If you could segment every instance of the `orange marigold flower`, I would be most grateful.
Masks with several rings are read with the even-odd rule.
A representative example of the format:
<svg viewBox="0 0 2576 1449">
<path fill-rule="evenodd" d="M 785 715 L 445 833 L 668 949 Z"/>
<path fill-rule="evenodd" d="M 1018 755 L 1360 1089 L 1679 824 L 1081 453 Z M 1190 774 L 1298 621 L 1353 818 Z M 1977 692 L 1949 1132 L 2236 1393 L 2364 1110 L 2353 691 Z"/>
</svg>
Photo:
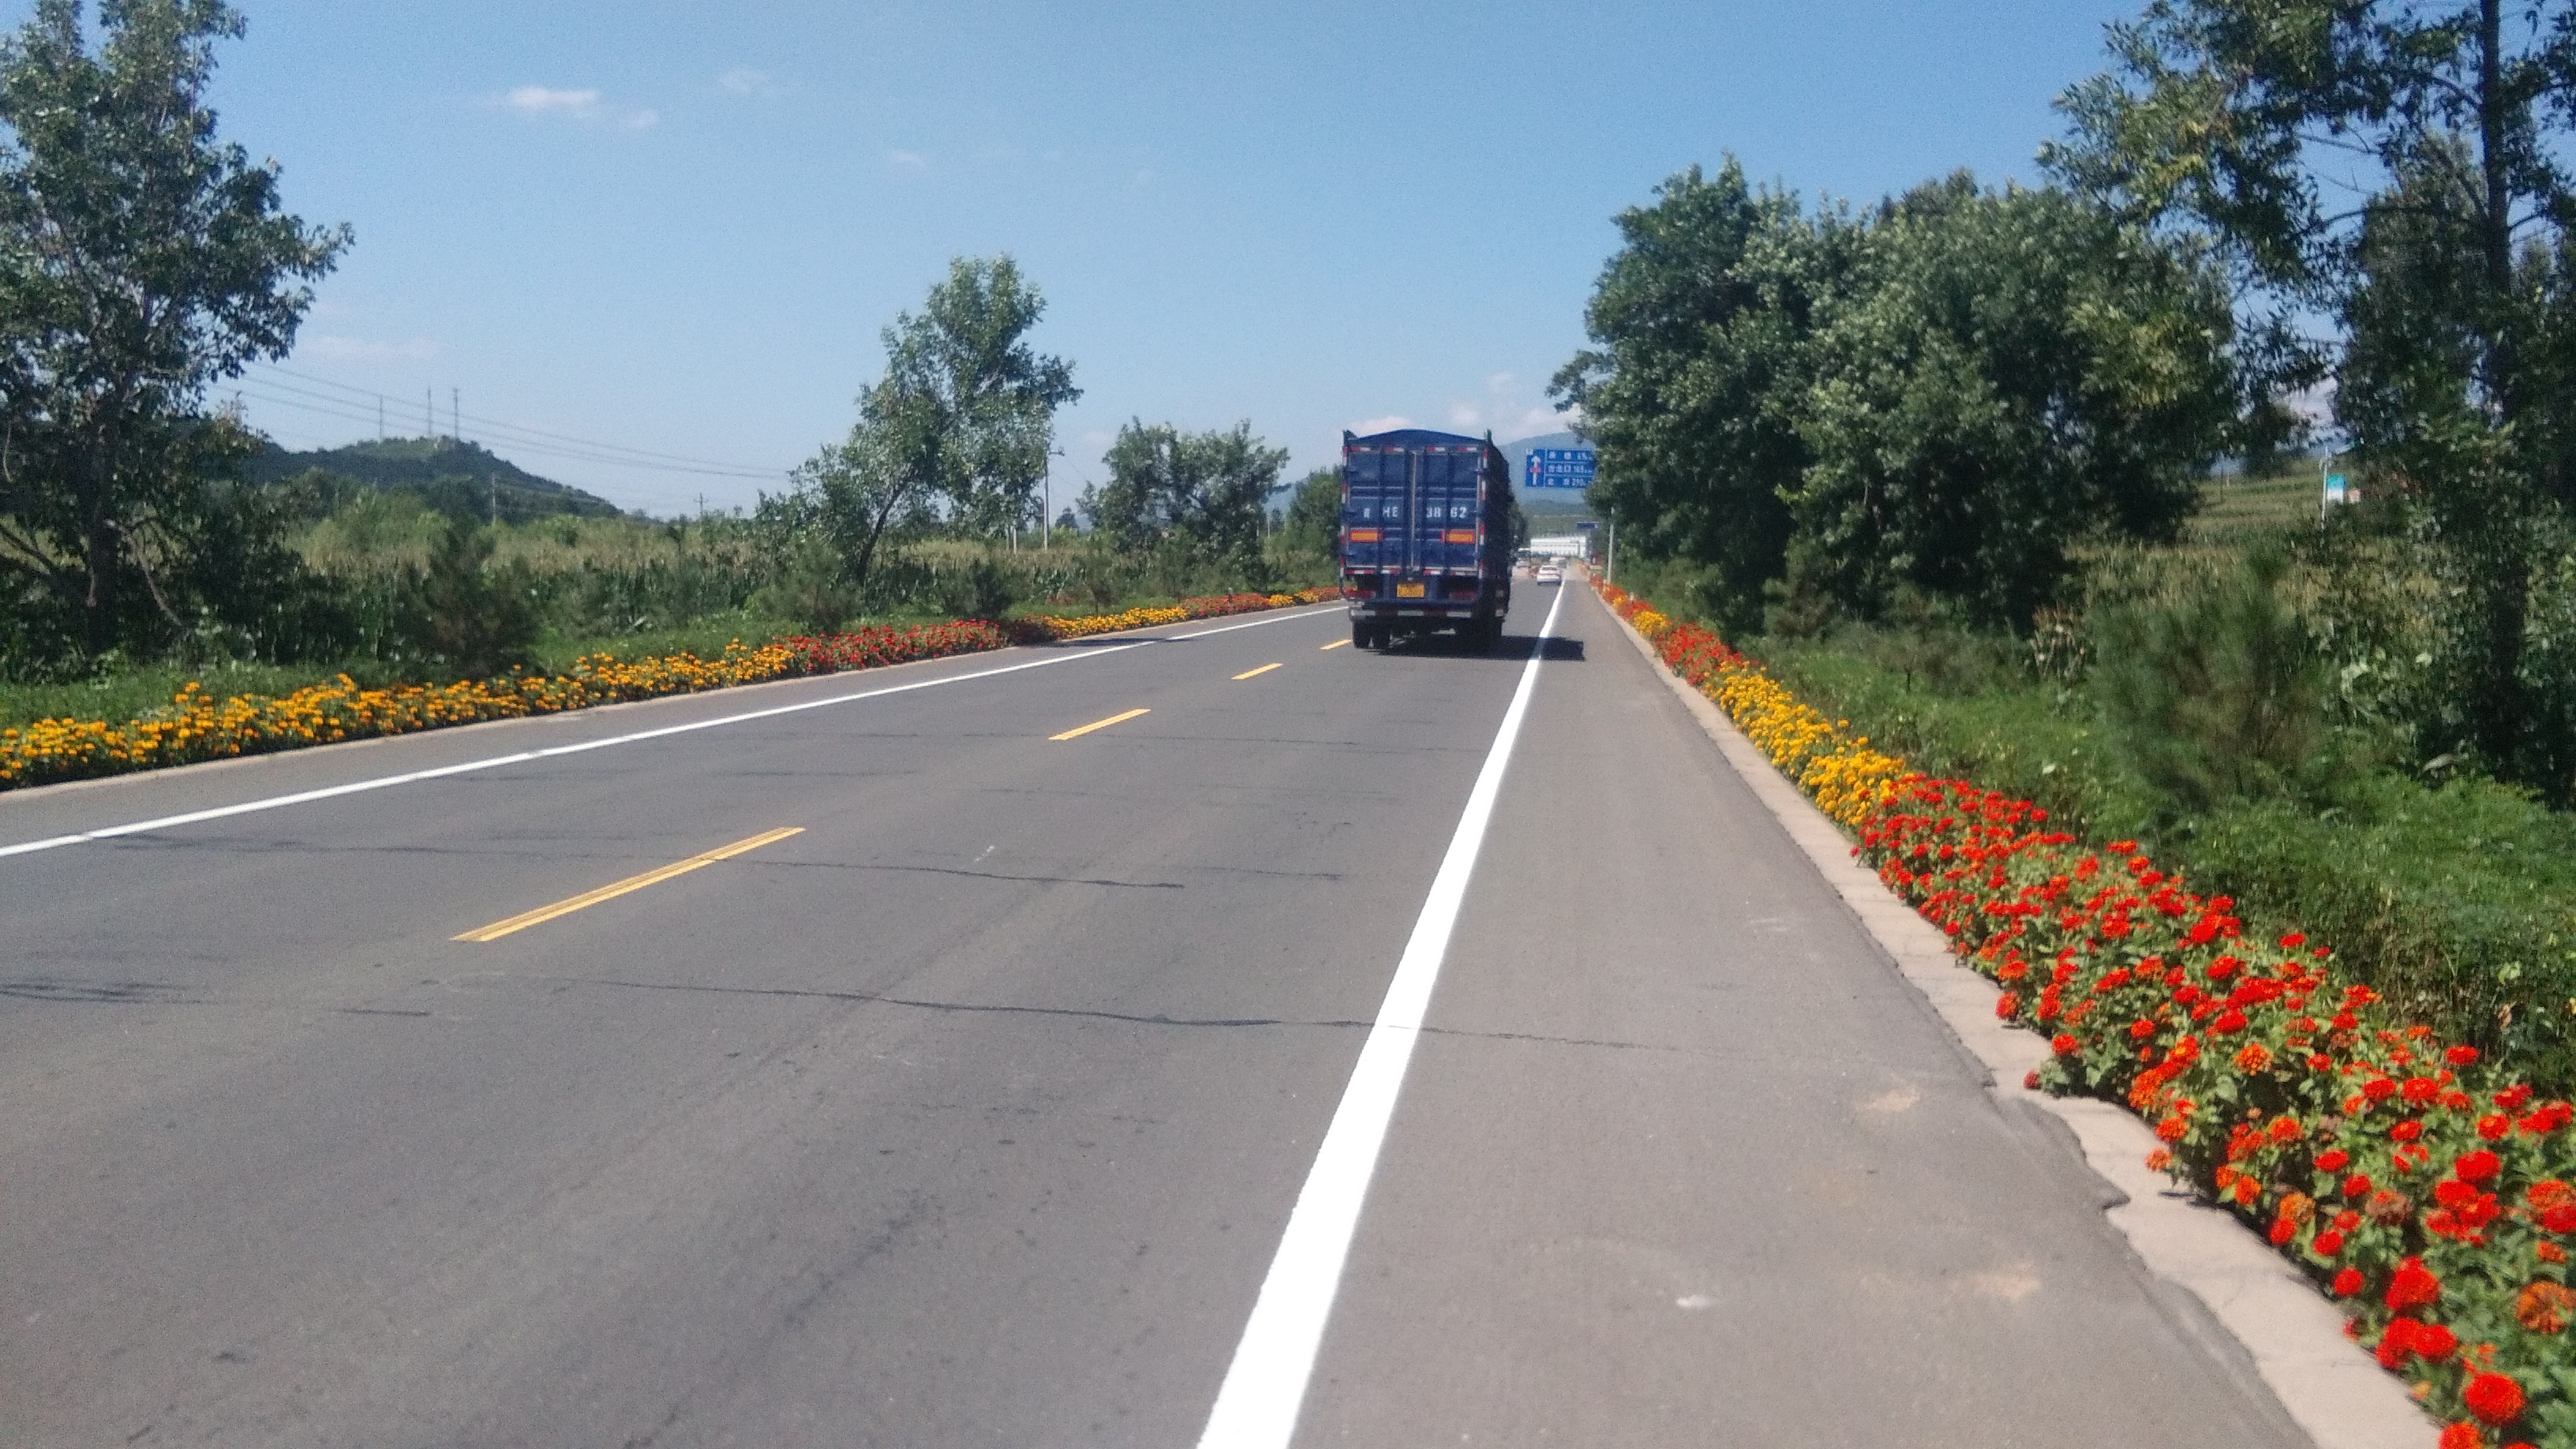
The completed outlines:
<svg viewBox="0 0 2576 1449">
<path fill-rule="evenodd" d="M 2253 1176 L 2247 1175 L 2239 1178 L 2236 1184 L 2234 1196 L 2239 1205 L 2250 1206 L 2259 1198 L 2259 1185 Z"/>
<path fill-rule="evenodd" d="M 2017 993 L 2005 992 L 1997 998 L 1994 1009 L 1996 1017 L 2010 1021 L 2018 1012 L 2020 1007 L 2020 998 Z"/>
<path fill-rule="evenodd" d="M 2541 1280 L 2527 1285 L 2517 1296 L 2514 1308 L 2516 1320 L 2528 1331 L 2543 1334 L 2557 1334 L 2565 1329 L 2572 1312 L 2576 1312 L 2576 1293 L 2556 1282 Z"/>
<path fill-rule="evenodd" d="M 2271 1063 L 2271 1053 L 2261 1043 L 2250 1043 L 2234 1055 L 2233 1062 L 2239 1071 L 2251 1074 L 2263 1072 Z"/>
<path fill-rule="evenodd" d="M 2474 1422 L 2460 1421 L 2443 1428 L 2437 1443 L 2437 1449 L 2485 1449 L 2486 1441 L 2484 1434 Z"/>
<path fill-rule="evenodd" d="M 2144 1164 L 2151 1170 L 2160 1171 L 2167 1170 L 2172 1164 L 2173 1156 L 2169 1149 L 2159 1147 L 2148 1154 Z"/>
</svg>

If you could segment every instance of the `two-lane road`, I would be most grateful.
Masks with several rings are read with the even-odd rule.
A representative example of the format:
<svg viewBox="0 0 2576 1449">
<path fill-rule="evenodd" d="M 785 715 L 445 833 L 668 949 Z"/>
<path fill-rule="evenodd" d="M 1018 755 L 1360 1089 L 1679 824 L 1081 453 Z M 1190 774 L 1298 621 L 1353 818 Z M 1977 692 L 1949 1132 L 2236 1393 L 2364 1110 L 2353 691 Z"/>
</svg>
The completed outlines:
<svg viewBox="0 0 2576 1449">
<path fill-rule="evenodd" d="M 500 759 L 433 777 L 0 857 L 0 1443 L 48 1445 L 1186 1445 L 1197 1441 L 1527 662 L 1552 590 L 1534 589 L 1495 653 L 1352 651 L 1338 610 L 1303 611 L 0 797 L 0 848 Z M 2129 1259 L 2069 1149 L 1999 1109 L 1971 1065 L 1627 646 L 1596 600 L 1570 586 L 1520 724 L 1303 1399 L 1301 1443 L 2301 1443 L 2229 1345 Z"/>
</svg>

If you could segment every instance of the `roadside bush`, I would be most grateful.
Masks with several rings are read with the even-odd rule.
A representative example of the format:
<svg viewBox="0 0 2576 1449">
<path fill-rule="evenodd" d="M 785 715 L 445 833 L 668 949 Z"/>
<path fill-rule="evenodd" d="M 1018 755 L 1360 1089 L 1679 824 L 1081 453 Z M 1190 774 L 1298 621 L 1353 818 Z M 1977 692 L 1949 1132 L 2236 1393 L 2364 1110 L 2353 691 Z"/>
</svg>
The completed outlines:
<svg viewBox="0 0 2576 1449">
<path fill-rule="evenodd" d="M 2231 801 L 2267 799 L 2284 794 L 2313 799 L 2331 770 L 2323 710 L 2327 687 L 2326 669 L 2302 622 L 2280 596 L 2286 563 L 2278 554 L 2259 550 L 2203 589 L 2171 602 L 2131 604 L 2106 610 L 2094 626 L 2092 690 L 2118 744 L 2158 796 L 2163 826 Z"/>
<path fill-rule="evenodd" d="M 816 634 L 831 634 L 860 611 L 861 595 L 849 582 L 847 568 L 838 550 L 822 537 L 808 537 L 797 542 L 790 550 L 782 573 L 754 596 L 753 606 L 772 616 L 787 619 Z"/>
<path fill-rule="evenodd" d="M 410 591 L 404 622 L 404 641 L 425 656 L 467 676 L 489 676 L 527 663 L 540 626 L 526 569 L 487 570 L 495 545 L 487 530 L 462 518 L 448 523 L 424 571 Z"/>
<path fill-rule="evenodd" d="M 1001 620 L 1018 600 L 1017 581 L 990 555 L 969 560 L 961 566 L 940 570 L 932 585 L 941 612 L 955 618 Z"/>
</svg>

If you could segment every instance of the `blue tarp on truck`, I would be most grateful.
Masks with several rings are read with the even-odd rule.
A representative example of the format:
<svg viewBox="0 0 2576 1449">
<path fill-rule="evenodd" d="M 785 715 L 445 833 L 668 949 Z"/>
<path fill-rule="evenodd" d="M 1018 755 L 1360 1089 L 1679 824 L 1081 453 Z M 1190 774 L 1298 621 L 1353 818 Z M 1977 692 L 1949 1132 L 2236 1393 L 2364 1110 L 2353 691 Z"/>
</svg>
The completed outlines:
<svg viewBox="0 0 2576 1449">
<path fill-rule="evenodd" d="M 1513 549 L 1509 463 L 1490 439 L 1409 428 L 1361 437 L 1344 433 L 1342 579 L 1356 646 L 1384 648 L 1399 636 L 1454 629 L 1472 647 L 1488 647 L 1498 639 L 1510 601 Z"/>
</svg>

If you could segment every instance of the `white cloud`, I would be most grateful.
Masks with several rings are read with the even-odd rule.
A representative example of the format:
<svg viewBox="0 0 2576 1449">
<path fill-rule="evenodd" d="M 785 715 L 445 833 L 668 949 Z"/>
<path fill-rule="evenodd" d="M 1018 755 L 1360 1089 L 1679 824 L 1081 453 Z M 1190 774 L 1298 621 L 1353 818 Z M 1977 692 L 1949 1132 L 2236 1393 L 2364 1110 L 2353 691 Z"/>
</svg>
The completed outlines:
<svg viewBox="0 0 2576 1449">
<path fill-rule="evenodd" d="M 562 113 L 585 119 L 597 115 L 602 96 L 597 89 L 559 89 L 536 85 L 524 85 L 511 90 L 500 99 L 502 104 L 527 114 Z"/>
<path fill-rule="evenodd" d="M 1480 423 L 1482 415 L 1475 405 L 1463 402 L 1452 402 L 1447 409 L 1448 420 L 1451 427 L 1459 429 L 1473 429 Z"/>
<path fill-rule="evenodd" d="M 931 171 L 931 162 L 927 156 L 920 153 L 899 149 L 887 151 L 886 163 L 893 169 L 919 174 Z"/>
<path fill-rule="evenodd" d="M 649 109 L 624 109 L 607 106 L 600 91 L 594 88 L 555 88 L 538 85 L 521 85 L 495 98 L 493 103 L 530 117 L 560 116 L 583 124 L 612 126 L 619 129 L 638 130 L 649 128 L 658 121 L 658 113 Z"/>
<path fill-rule="evenodd" d="M 363 361 L 430 358 L 438 354 L 438 345 L 429 339 L 417 338 L 399 342 L 349 337 L 329 334 L 308 334 L 299 339 L 295 354 L 302 358 L 337 361 Z"/>
<path fill-rule="evenodd" d="M 717 85 L 726 91 L 739 95 L 752 96 L 776 94 L 777 85 L 768 73 L 750 66 L 734 66 L 720 73 L 716 79 Z"/>
<path fill-rule="evenodd" d="M 1572 429 L 1581 423 L 1582 417 L 1579 407 L 1571 408 L 1561 412 L 1549 407 L 1533 407 L 1520 415 L 1514 426 L 1515 437 L 1526 437 Z"/>
<path fill-rule="evenodd" d="M 1349 431 L 1364 436 L 1382 432 L 1413 427 L 1412 419 L 1399 415 L 1388 415 L 1365 420 L 1351 425 Z"/>
</svg>

